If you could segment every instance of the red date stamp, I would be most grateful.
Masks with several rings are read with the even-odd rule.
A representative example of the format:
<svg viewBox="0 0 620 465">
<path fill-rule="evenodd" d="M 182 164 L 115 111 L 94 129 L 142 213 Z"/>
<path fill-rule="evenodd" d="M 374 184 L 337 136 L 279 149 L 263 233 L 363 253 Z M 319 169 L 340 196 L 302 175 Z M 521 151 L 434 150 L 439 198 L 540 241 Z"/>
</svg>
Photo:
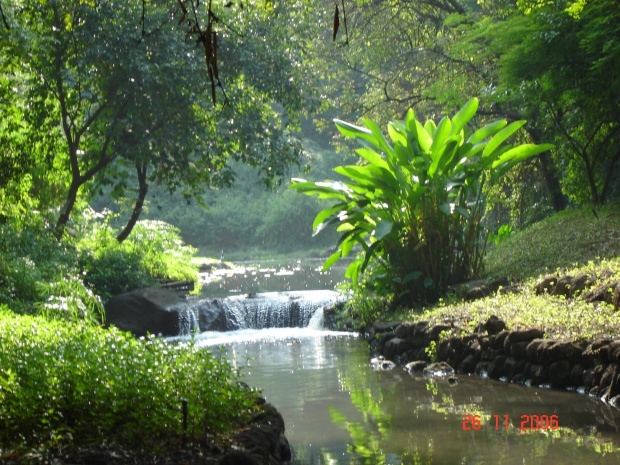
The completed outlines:
<svg viewBox="0 0 620 465">
<path fill-rule="evenodd" d="M 557 430 L 559 427 L 559 420 L 558 415 L 521 415 L 519 427 L 521 431 L 536 430 Z M 483 419 L 481 415 L 469 415 L 467 414 L 463 416 L 463 430 L 479 430 L 483 425 Z M 498 415 L 496 414 L 489 417 L 488 422 L 492 427 L 494 425 L 496 430 L 505 429 L 507 431 L 511 423 L 508 415 Z"/>
</svg>

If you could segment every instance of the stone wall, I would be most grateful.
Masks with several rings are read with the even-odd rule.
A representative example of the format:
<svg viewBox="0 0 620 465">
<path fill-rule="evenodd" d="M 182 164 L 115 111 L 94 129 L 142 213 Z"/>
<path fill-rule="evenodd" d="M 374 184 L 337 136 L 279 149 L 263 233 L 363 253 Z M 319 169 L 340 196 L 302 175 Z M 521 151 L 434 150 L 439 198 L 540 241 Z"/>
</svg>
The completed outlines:
<svg viewBox="0 0 620 465">
<path fill-rule="evenodd" d="M 504 322 L 493 315 L 485 324 L 478 327 L 475 333 L 462 336 L 449 335 L 459 331 L 450 322 L 443 324 L 431 324 L 427 321 L 375 324 L 369 332 L 368 338 L 372 352 L 403 365 L 418 360 L 429 362 L 433 354 L 436 361 L 448 362 L 459 374 L 475 374 L 495 379 L 527 385 L 571 390 L 597 397 L 615 407 L 620 407 L 620 339 L 597 338 L 593 340 L 581 341 L 544 339 L 544 332 L 537 328 L 522 330 L 508 331 Z"/>
</svg>

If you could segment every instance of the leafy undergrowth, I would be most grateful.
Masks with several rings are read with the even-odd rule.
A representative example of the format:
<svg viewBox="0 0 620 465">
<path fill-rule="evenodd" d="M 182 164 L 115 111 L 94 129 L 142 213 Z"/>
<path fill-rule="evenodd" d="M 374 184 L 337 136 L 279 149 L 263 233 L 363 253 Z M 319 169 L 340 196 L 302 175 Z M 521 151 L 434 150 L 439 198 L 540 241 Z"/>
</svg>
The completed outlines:
<svg viewBox="0 0 620 465">
<path fill-rule="evenodd" d="M 399 315 L 399 319 L 428 319 L 436 322 L 455 321 L 464 332 L 473 332 L 477 325 L 485 322 L 493 314 L 506 322 L 508 330 L 536 327 L 544 329 L 546 337 L 556 339 L 563 338 L 572 339 L 591 338 L 597 336 L 609 336 L 616 337 L 620 332 L 620 312 L 614 312 L 613 306 L 605 302 L 586 303 L 579 294 L 573 298 L 546 294 L 536 295 L 534 289 L 537 279 L 532 277 L 520 284 L 520 293 L 498 294 L 470 302 L 454 302 L 442 301 L 437 305 L 422 312 L 410 310 Z M 604 280 L 620 280 L 620 259 L 614 259 L 566 270 L 567 274 L 576 275 L 597 270 L 600 277 L 600 270 L 614 270 L 614 275 Z"/>
<path fill-rule="evenodd" d="M 486 267 L 489 277 L 508 276 L 518 285 L 520 292 L 505 294 L 500 293 L 468 303 L 448 296 L 431 308 L 402 310 L 392 315 L 390 319 L 403 320 L 429 319 L 434 322 L 455 321 L 463 332 L 473 332 L 477 325 L 486 321 L 492 314 L 506 321 L 508 329 L 535 327 L 543 329 L 549 338 L 567 338 L 571 339 L 590 338 L 601 335 L 615 338 L 620 332 L 620 312 L 615 312 L 612 305 L 602 302 L 586 303 L 580 294 L 570 298 L 546 294 L 536 295 L 534 289 L 537 282 L 544 276 L 550 274 L 575 276 L 585 274 L 596 277 L 595 282 L 586 291 L 601 283 L 620 281 L 620 211 L 617 205 L 597 211 L 598 220 L 591 209 L 574 210 L 561 213 L 535 224 L 524 230 L 513 234 L 492 250 L 487 257 Z"/>
<path fill-rule="evenodd" d="M 205 433 L 218 434 L 227 432 L 243 421 L 254 404 L 251 392 L 237 381 L 237 373 L 226 363 L 209 352 L 187 344 L 172 345 L 158 338 L 135 339 L 131 334 L 112 329 L 107 331 L 97 327 L 46 320 L 40 317 L 19 316 L 0 308 L 0 451 L 28 451 L 43 447 L 46 451 L 106 444 L 156 452 L 163 444 L 167 448 L 180 445 L 183 435 L 182 398 L 188 403 L 187 434 L 190 442 L 204 439 Z"/>
</svg>

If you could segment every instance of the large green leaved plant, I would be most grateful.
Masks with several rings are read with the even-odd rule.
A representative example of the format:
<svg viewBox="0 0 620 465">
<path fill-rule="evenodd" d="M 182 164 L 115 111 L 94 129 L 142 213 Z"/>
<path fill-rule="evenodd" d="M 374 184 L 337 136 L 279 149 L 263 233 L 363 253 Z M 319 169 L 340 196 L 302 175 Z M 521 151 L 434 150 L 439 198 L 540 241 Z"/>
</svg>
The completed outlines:
<svg viewBox="0 0 620 465">
<path fill-rule="evenodd" d="M 393 121 L 388 126 L 389 141 L 374 122 L 365 119 L 363 128 L 336 119 L 336 125 L 342 134 L 361 143 L 357 153 L 366 162 L 362 165 L 337 167 L 333 171 L 344 176 L 346 181 L 311 182 L 293 178 L 291 188 L 303 193 L 336 200 L 336 204 L 319 213 L 314 221 L 315 235 L 328 224 L 337 224 L 340 234 L 337 251 L 327 259 L 323 269 L 328 269 L 339 259 L 347 256 L 357 244 L 365 251 L 347 268 L 347 275 L 356 283 L 359 275 L 372 263 L 377 284 L 388 285 L 399 299 L 416 300 L 430 298 L 449 285 L 472 277 L 480 271 L 485 244 L 481 224 L 484 208 L 482 189 L 485 182 L 496 180 L 517 163 L 552 148 L 550 144 L 538 145 L 531 144 L 511 145 L 506 142 L 526 121 L 517 121 L 510 124 L 504 120 L 493 122 L 471 133 L 466 126 L 478 109 L 478 99 L 471 99 L 451 118 L 445 117 L 437 124 L 430 120 L 423 124 L 416 120 L 413 110 L 409 110 L 404 121 Z"/>
</svg>

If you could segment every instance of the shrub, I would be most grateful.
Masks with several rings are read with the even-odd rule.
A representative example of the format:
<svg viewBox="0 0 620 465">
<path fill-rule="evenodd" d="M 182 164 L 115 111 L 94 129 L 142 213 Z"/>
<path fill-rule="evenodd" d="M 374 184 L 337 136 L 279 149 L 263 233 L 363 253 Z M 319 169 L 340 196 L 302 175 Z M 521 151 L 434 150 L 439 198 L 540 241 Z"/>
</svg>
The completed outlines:
<svg viewBox="0 0 620 465">
<path fill-rule="evenodd" d="M 180 237 L 178 229 L 167 223 L 160 221 L 145 220 L 137 222 L 129 238 L 119 244 L 112 229 L 107 224 L 107 217 L 102 223 L 98 221 L 94 212 L 89 212 L 90 220 L 78 245 L 81 251 L 79 267 L 84 271 L 84 283 L 105 300 L 122 293 L 141 287 L 155 285 L 157 279 L 196 280 L 199 266 L 192 261 L 197 250 L 184 244 Z"/>
<path fill-rule="evenodd" d="M 226 431 L 242 419 L 250 407 L 251 399 L 246 388 L 236 381 L 237 375 L 230 365 L 206 351 L 189 344 L 172 345 L 158 338 L 137 339 L 116 329 L 106 330 L 83 324 L 70 324 L 29 316 L 18 316 L 0 308 L 0 447 L 53 447 L 73 443 L 81 445 L 111 443 L 135 447 L 153 447 L 164 438 L 169 442 L 181 438 L 183 434 L 181 408 L 182 398 L 188 401 L 188 438 L 196 441 L 207 432 L 217 433 Z"/>
<path fill-rule="evenodd" d="M 89 250 L 82 254 L 80 261 L 80 267 L 84 272 L 84 283 L 103 299 L 107 300 L 116 295 L 138 288 L 153 285 L 155 282 L 143 264 L 143 258 L 135 251 L 129 251 L 119 243 L 110 243 L 108 246 L 94 250 Z"/>
<path fill-rule="evenodd" d="M 4 217 L 0 226 L 0 303 L 10 304 L 13 310 L 21 312 L 32 312 L 35 303 L 40 299 L 37 282 L 48 282 L 56 280 L 61 273 L 70 274 L 75 273 L 76 250 L 70 242 L 59 243 L 55 237 L 54 232 L 47 222 L 45 216 L 33 211 L 28 217 L 20 218 Z"/>
<path fill-rule="evenodd" d="M 422 300 L 435 297 L 449 285 L 468 279 L 480 272 L 486 241 L 483 236 L 481 222 L 485 207 L 482 192 L 485 183 L 495 181 L 518 162 L 547 150 L 553 146 L 528 144 L 513 146 L 504 142 L 526 122 L 519 121 L 509 124 L 504 120 L 493 122 L 472 133 L 465 128 L 478 109 L 478 99 L 472 99 L 451 119 L 445 116 L 437 126 L 431 119 L 423 125 L 415 119 L 413 110 L 408 111 L 405 121 L 393 121 L 388 126 L 389 142 L 375 123 L 364 119 L 365 128 L 336 120 L 336 125 L 342 134 L 359 142 L 364 146 L 356 151 L 367 164 L 356 166 L 340 166 L 333 170 L 348 179 L 344 181 L 308 182 L 302 179 L 294 179 L 291 188 L 306 194 L 337 200 L 336 205 L 326 209 L 317 215 L 313 226 L 318 233 L 327 224 L 337 224 L 340 235 L 337 251 L 329 257 L 324 266 L 328 268 L 339 259 L 348 255 L 355 245 L 362 245 L 364 253 L 349 265 L 347 275 L 354 283 L 372 261 L 377 265 L 376 281 L 381 287 L 394 289 L 398 300 Z"/>
</svg>

